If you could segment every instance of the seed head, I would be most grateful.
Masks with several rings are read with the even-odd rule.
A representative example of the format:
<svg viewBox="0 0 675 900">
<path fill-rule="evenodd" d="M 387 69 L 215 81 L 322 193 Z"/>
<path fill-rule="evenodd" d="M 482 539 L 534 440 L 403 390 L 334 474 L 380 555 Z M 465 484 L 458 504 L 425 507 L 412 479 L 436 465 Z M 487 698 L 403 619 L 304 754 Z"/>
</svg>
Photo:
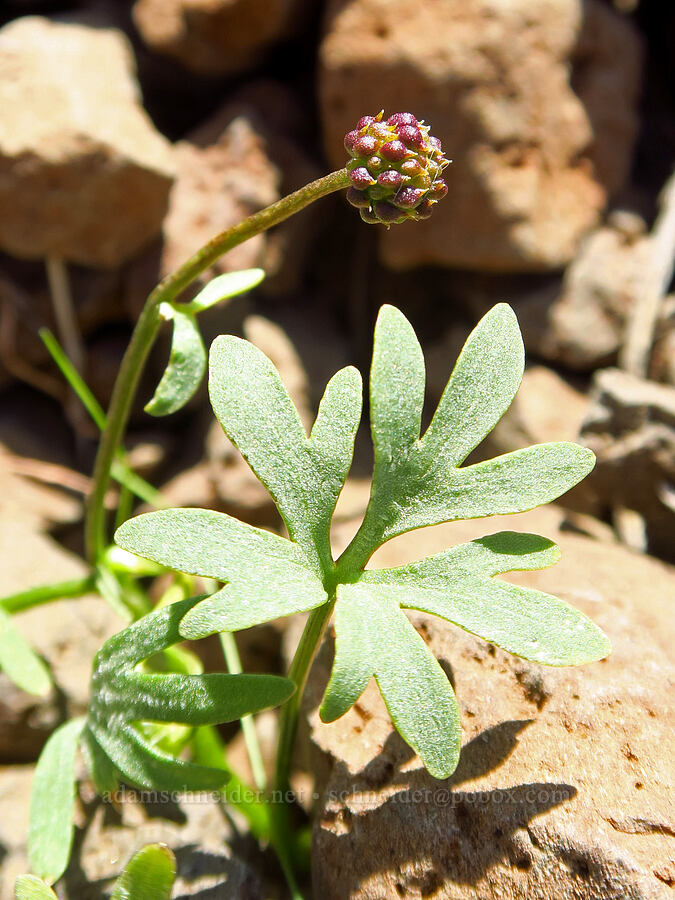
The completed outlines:
<svg viewBox="0 0 675 900">
<path fill-rule="evenodd" d="M 377 116 L 362 116 L 355 129 L 347 133 L 344 140 L 345 147 L 351 158 L 347 166 L 351 185 L 347 193 L 347 200 L 359 210 L 362 219 L 368 223 L 397 224 L 410 219 L 415 220 L 428 218 L 434 205 L 447 194 L 447 187 L 441 173 L 450 161 L 444 157 L 440 141 L 429 134 L 429 127 L 409 112 L 394 113 L 385 120 L 382 110 Z"/>
</svg>

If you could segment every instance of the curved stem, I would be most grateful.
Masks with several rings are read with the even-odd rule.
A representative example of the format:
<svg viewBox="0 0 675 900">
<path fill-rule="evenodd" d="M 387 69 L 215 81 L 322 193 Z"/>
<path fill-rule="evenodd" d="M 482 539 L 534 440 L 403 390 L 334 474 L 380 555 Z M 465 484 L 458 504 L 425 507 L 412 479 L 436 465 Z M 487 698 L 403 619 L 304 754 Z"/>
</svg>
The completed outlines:
<svg viewBox="0 0 675 900">
<path fill-rule="evenodd" d="M 122 362 L 112 395 L 106 425 L 99 447 L 93 474 L 94 486 L 88 503 L 85 536 L 88 557 L 93 564 L 105 543 L 105 521 L 104 500 L 115 455 L 122 439 L 143 367 L 160 327 L 159 304 L 173 300 L 222 255 L 248 239 L 279 223 L 321 197 L 349 186 L 349 181 L 346 169 L 342 169 L 314 181 L 218 235 L 203 247 L 175 272 L 163 280 L 150 294 L 139 318 Z"/>
</svg>

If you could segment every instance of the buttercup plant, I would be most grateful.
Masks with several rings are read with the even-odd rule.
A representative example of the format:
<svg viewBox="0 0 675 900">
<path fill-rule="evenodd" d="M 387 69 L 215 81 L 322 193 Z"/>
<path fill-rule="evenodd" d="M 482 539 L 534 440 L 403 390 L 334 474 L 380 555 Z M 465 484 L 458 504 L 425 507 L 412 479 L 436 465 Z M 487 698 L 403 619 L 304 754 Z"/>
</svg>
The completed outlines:
<svg viewBox="0 0 675 900">
<path fill-rule="evenodd" d="M 42 603 L 98 590 L 127 624 L 95 655 L 88 715 L 65 723 L 51 735 L 38 762 L 33 787 L 28 845 L 32 874 L 17 881 L 17 897 L 47 897 L 66 868 L 71 851 L 78 748 L 101 796 L 113 796 L 121 781 L 158 791 L 216 790 L 246 816 L 252 834 L 275 848 L 294 897 L 299 897 L 293 874 L 294 839 L 287 822 L 290 764 L 301 699 L 314 655 L 332 616 L 337 649 L 320 713 L 325 722 L 343 716 L 375 677 L 394 724 L 434 778 L 448 778 L 458 765 L 461 734 L 458 706 L 450 681 L 403 611 L 411 608 L 436 615 L 514 654 L 547 665 L 575 665 L 603 658 L 610 651 L 608 640 L 588 618 L 558 598 L 499 580 L 500 573 L 546 567 L 558 560 L 558 548 L 542 536 L 505 532 L 489 535 L 412 564 L 392 569 L 365 568 L 379 545 L 406 531 L 448 521 L 524 511 L 555 499 L 587 475 L 594 463 L 593 453 L 572 443 L 542 444 L 472 465 L 463 464 L 511 404 L 523 374 L 524 350 L 514 312 L 504 303 L 489 311 L 468 338 L 427 430 L 420 432 L 425 380 L 423 354 L 409 321 L 393 306 L 382 307 L 376 324 L 369 390 L 374 463 L 370 500 L 358 533 L 338 560 L 333 557 L 329 533 L 334 510 L 349 471 L 362 410 L 362 378 L 354 367 L 343 368 L 329 381 L 309 435 L 270 360 L 251 343 L 233 336 L 217 337 L 209 354 L 209 393 L 215 416 L 275 501 L 289 534 L 286 538 L 207 509 L 159 509 L 130 519 L 134 495 L 156 507 L 165 506 L 162 496 L 129 468 L 121 444 L 143 366 L 163 320 L 173 322 L 170 360 L 146 411 L 155 416 L 172 414 L 187 403 L 203 379 L 208 359 L 197 322 L 202 311 L 256 285 L 264 275 L 259 269 L 219 276 L 187 303 L 177 299 L 220 255 L 329 193 L 343 188 L 366 222 L 389 225 L 425 218 L 447 190 L 442 174 L 448 163 L 428 127 L 409 113 L 363 117 L 344 139 L 350 162 L 219 235 L 152 291 L 137 323 L 106 415 L 51 335 L 43 337 L 53 357 L 102 432 L 85 524 L 91 574 L 76 581 L 39 587 L 0 600 L 0 665 L 23 689 L 43 695 L 51 687 L 48 669 L 13 627 L 12 614 Z M 243 674 L 234 637 L 237 631 L 299 612 L 310 614 L 287 676 Z M 240 719 L 258 790 L 249 789 L 229 767 L 216 724 Z M 268 793 L 251 713 L 280 706 L 274 782 Z M 198 658 L 180 643 L 220 635 L 227 672 L 204 674 Z M 171 891 L 170 863 L 154 848 L 134 860 L 129 879 L 163 866 L 161 898 Z M 121 485 L 112 544 L 104 503 L 111 477 Z M 159 603 L 151 602 L 146 579 L 161 575 L 169 584 Z M 122 877 L 115 897 L 135 896 Z"/>
</svg>

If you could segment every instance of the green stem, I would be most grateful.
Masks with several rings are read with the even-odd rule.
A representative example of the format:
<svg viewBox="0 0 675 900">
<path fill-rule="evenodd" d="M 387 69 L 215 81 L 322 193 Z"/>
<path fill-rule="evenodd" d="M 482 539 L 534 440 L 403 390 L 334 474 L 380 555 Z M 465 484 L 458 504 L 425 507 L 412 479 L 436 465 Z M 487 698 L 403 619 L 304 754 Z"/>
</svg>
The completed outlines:
<svg viewBox="0 0 675 900">
<path fill-rule="evenodd" d="M 296 689 L 293 695 L 281 709 L 280 714 L 274 785 L 271 807 L 271 826 L 272 842 L 285 870 L 291 867 L 291 854 L 288 838 L 291 832 L 288 821 L 289 808 L 286 799 L 290 790 L 290 774 L 293 748 L 297 727 L 302 699 L 310 668 L 318 647 L 335 605 L 334 594 L 327 602 L 310 613 L 287 676 L 295 683 Z"/>
<path fill-rule="evenodd" d="M 70 599 L 82 596 L 88 593 L 96 591 L 96 576 L 92 574 L 86 577 L 38 587 L 10 595 L 0 599 L 0 607 L 9 613 L 17 613 L 42 604 L 61 599 Z"/>
<path fill-rule="evenodd" d="M 253 715 L 247 715 L 242 717 L 240 721 L 254 781 L 260 791 L 266 790 L 266 775 L 261 751 L 255 726 Z M 243 671 L 234 634 L 230 632 L 221 632 L 219 636 L 228 673 L 239 674 Z"/>
<path fill-rule="evenodd" d="M 160 327 L 159 304 L 173 301 L 204 271 L 225 253 L 252 237 L 279 223 L 321 197 L 350 186 L 346 169 L 342 169 L 314 181 L 218 235 L 211 240 L 175 272 L 163 280 L 150 294 L 140 315 L 121 365 L 113 391 L 107 418 L 107 424 L 100 442 L 93 475 L 93 490 L 88 502 L 85 536 L 88 557 L 92 563 L 96 561 L 105 543 L 105 519 L 104 500 L 109 480 L 112 463 L 123 436 L 144 364 Z"/>
</svg>

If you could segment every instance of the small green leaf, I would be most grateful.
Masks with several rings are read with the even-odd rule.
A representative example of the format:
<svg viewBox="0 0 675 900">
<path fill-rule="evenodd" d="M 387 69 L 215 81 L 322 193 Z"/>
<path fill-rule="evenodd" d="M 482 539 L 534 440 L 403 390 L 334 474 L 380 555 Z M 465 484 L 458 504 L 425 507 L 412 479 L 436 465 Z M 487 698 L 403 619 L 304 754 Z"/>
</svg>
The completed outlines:
<svg viewBox="0 0 675 900">
<path fill-rule="evenodd" d="M 109 900 L 169 900 L 176 874 L 176 862 L 173 852 L 165 844 L 152 844 L 144 847 L 134 855 L 116 882 Z"/>
<path fill-rule="evenodd" d="M 178 310 L 195 315 L 223 301 L 253 289 L 265 279 L 265 271 L 259 268 L 251 268 L 251 269 L 222 274 L 211 280 L 197 295 L 191 302 L 177 306 Z"/>
<path fill-rule="evenodd" d="M 190 725 L 221 724 L 284 702 L 295 690 L 292 682 L 279 676 L 214 674 L 202 675 L 167 674 L 147 674 L 136 670 L 140 662 L 180 641 L 179 622 L 200 598 L 188 598 L 152 612 L 108 640 L 96 656 L 92 678 L 90 703 L 87 727 L 116 770 L 128 780 L 145 788 L 172 791 L 217 789 L 227 780 L 227 774 L 222 771 L 185 762 L 161 751 L 147 740 L 136 725 L 136 721 L 169 722 Z"/>
<path fill-rule="evenodd" d="M 395 603 L 405 608 L 421 610 L 441 617 L 503 648 L 513 654 L 545 665 L 558 666 L 577 665 L 602 659 L 610 653 L 611 647 L 604 633 L 585 615 L 559 598 L 540 591 L 496 580 L 492 576 L 510 571 L 539 569 L 557 562 L 560 550 L 551 542 L 536 535 L 502 532 L 459 546 L 419 562 L 393 569 L 372 570 L 364 573 L 363 581 L 371 585 L 373 595 L 382 601 Z"/>
<path fill-rule="evenodd" d="M 333 377 L 312 439 L 308 437 L 295 407 L 271 361 L 255 346 L 244 340 L 231 336 L 220 336 L 211 346 L 209 389 L 213 409 L 224 430 L 271 494 L 286 524 L 290 537 L 301 546 L 319 575 L 332 564 L 329 535 L 331 517 L 352 458 L 353 444 L 361 413 L 361 380 L 357 370 L 349 368 Z M 323 438 L 325 434 L 340 432 L 340 442 L 333 446 Z"/>
<path fill-rule="evenodd" d="M 0 608 L 0 667 L 11 681 L 28 693 L 39 696 L 46 696 L 50 691 L 52 682 L 48 669 L 40 658 L 27 643 L 13 624 L 11 617 L 6 611 Z"/>
<path fill-rule="evenodd" d="M 335 619 L 336 639 L 335 663 L 320 712 L 322 720 L 331 721 L 344 713 L 366 687 L 370 675 L 374 674 L 394 725 L 405 741 L 417 752 L 428 771 L 436 778 L 446 778 L 454 772 L 459 759 L 461 732 L 458 707 L 450 682 L 437 661 L 396 602 L 382 597 L 375 586 L 363 583 L 339 585 Z"/>
<path fill-rule="evenodd" d="M 181 632 L 185 637 L 199 638 L 218 631 L 234 631 L 297 612 L 309 610 L 324 603 L 327 598 L 321 582 L 313 572 L 307 559 L 298 545 L 270 532 L 255 528 L 225 514 L 202 509 L 169 509 L 141 515 L 125 522 L 117 531 L 115 539 L 119 545 L 137 555 L 176 570 L 229 583 L 224 588 L 195 606 L 182 623 Z"/>
<path fill-rule="evenodd" d="M 84 719 L 80 718 L 69 721 L 59 727 L 50 737 L 41 753 L 36 766 L 31 793 L 28 839 L 28 854 L 31 870 L 51 884 L 60 878 L 67 866 L 72 846 L 74 806 L 76 792 L 75 769 L 76 748 L 84 725 Z"/>
<path fill-rule="evenodd" d="M 173 334 L 169 362 L 151 400 L 145 405 L 145 411 L 154 416 L 163 416 L 171 414 L 185 406 L 198 389 L 206 370 L 206 352 L 195 317 L 191 313 L 187 313 L 174 306 L 163 303 L 159 310 L 165 317 L 173 319 Z"/>
<path fill-rule="evenodd" d="M 57 896 L 43 880 L 32 875 L 21 875 L 16 879 L 15 886 L 15 896 L 16 900 L 57 900 Z"/>
</svg>

